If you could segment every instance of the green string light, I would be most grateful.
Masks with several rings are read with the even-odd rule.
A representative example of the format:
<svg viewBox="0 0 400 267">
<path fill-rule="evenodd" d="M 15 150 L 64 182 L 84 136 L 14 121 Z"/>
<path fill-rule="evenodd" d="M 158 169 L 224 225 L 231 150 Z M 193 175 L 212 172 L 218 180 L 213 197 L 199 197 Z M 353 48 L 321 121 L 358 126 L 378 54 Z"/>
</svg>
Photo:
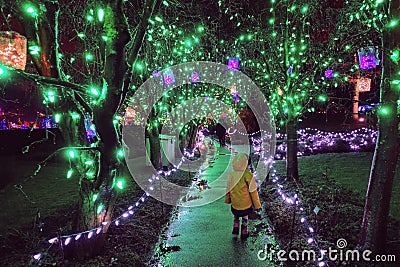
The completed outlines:
<svg viewBox="0 0 400 267">
<path fill-rule="evenodd" d="M 90 89 L 90 93 L 95 96 L 99 96 L 100 94 L 99 90 L 97 89 L 99 88 L 91 87 Z"/>
<path fill-rule="evenodd" d="M 74 157 L 75 159 L 75 151 L 73 150 L 69 150 L 68 153 L 69 157 L 73 159 Z"/>
<path fill-rule="evenodd" d="M 103 204 L 99 204 L 97 208 L 97 214 L 99 214 L 103 211 L 104 207 L 104 205 Z"/>
<path fill-rule="evenodd" d="M 72 177 L 73 171 L 72 169 L 69 169 L 67 173 L 67 179 L 70 179 Z"/>
<path fill-rule="evenodd" d="M 390 56 L 391 60 L 396 64 L 398 64 L 399 59 L 400 55 L 399 50 L 396 50 L 392 52 Z"/>
<path fill-rule="evenodd" d="M 121 190 L 124 189 L 125 185 L 125 181 L 121 179 L 116 182 L 116 187 Z"/>
<path fill-rule="evenodd" d="M 40 47 L 36 45 L 33 45 L 28 47 L 29 51 L 30 54 L 34 56 L 39 55 L 40 53 Z"/>
<path fill-rule="evenodd" d="M 122 158 L 124 157 L 124 151 L 121 149 L 120 148 L 117 152 L 117 157 Z"/>
<path fill-rule="evenodd" d="M 55 116 L 55 122 L 58 123 L 60 122 L 61 118 L 61 114 L 57 113 L 58 114 L 55 114 L 54 118 Z"/>
<path fill-rule="evenodd" d="M 7 72 L 6 67 L 0 65 L 0 77 L 5 76 L 5 75 Z"/>
<path fill-rule="evenodd" d="M 383 106 L 378 110 L 379 114 L 380 114 L 384 116 L 390 115 L 390 113 L 391 113 L 389 108 L 384 106 Z"/>
<path fill-rule="evenodd" d="M 37 17 L 38 15 L 37 10 L 34 6 L 30 5 L 26 5 L 25 10 L 29 15 L 33 17 Z"/>
<path fill-rule="evenodd" d="M 319 101 L 322 102 L 326 102 L 327 100 L 327 96 L 325 95 L 319 95 L 318 98 Z"/>
<path fill-rule="evenodd" d="M 104 20 L 105 13 L 104 9 L 100 8 L 100 10 L 99 8 L 97 12 L 98 20 L 101 22 L 105 21 Z"/>
</svg>

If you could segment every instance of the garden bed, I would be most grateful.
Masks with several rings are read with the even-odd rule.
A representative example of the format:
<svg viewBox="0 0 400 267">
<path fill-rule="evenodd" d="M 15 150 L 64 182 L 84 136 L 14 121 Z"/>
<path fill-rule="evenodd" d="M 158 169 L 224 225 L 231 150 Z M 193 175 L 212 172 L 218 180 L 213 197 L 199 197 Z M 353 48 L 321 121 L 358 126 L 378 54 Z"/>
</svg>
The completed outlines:
<svg viewBox="0 0 400 267">
<path fill-rule="evenodd" d="M 71 226 L 71 218 L 73 217 L 75 201 L 71 201 L 46 216 L 42 216 L 41 221 L 44 226 L 42 232 L 35 226 L 33 219 L 25 220 L 20 225 L 17 220 L 14 225 L 0 236 L 0 254 L 3 266 L 94 266 L 145 266 L 153 253 L 154 247 L 158 240 L 160 232 L 164 229 L 169 221 L 173 207 L 162 203 L 148 196 L 146 201 L 135 210 L 135 214 L 117 227 L 113 225 L 108 232 L 105 246 L 100 255 L 92 259 L 81 261 L 65 259 L 62 252 L 55 246 L 46 251 L 48 244 L 47 239 L 59 231 L 66 235 Z M 119 216 L 134 201 L 138 199 L 143 195 L 143 191 L 134 183 L 132 179 L 127 188 L 119 196 L 115 207 L 114 214 Z M 192 175 L 179 170 L 167 178 L 172 182 L 182 185 L 186 185 L 191 182 Z M 32 256 L 40 251 L 45 256 L 39 261 L 35 261 Z M 65 178 L 60 181 L 68 182 Z M 59 187 L 63 186 L 58 182 Z"/>
<path fill-rule="evenodd" d="M 284 187 L 284 191 L 293 196 L 296 191 L 299 195 L 304 212 L 293 206 L 286 204 L 277 192 L 276 184 L 267 181 L 263 184 L 260 196 L 265 204 L 264 209 L 272 223 L 280 248 L 286 251 L 294 250 L 301 251 L 305 249 L 319 251 L 319 249 L 337 249 L 337 239 L 345 239 L 347 243 L 346 248 L 355 249 L 358 239 L 363 212 L 365 196 L 361 195 L 362 189 L 349 186 L 344 182 L 347 174 L 341 174 L 331 171 L 331 176 L 321 170 L 320 175 L 315 175 L 315 171 L 307 174 L 307 170 L 301 168 L 301 160 L 300 162 L 301 178 L 303 185 L 299 186 L 292 182 L 284 182 L 284 176 L 279 178 Z M 400 223 L 397 217 L 391 217 L 388 228 L 388 239 L 387 254 L 396 254 L 396 260 L 400 260 Z M 360 166 L 354 159 L 354 153 L 332 154 L 331 157 L 339 157 L 348 158 L 347 165 Z M 318 165 L 318 156 L 314 159 L 316 166 L 321 167 L 327 163 L 326 158 L 331 155 L 319 155 L 321 161 Z M 333 266 L 355 266 L 355 262 L 348 262 L 344 260 Z M 393 200 L 392 205 L 397 202 L 398 181 L 394 188 L 393 196 L 397 201 Z M 316 266 L 316 263 L 302 262 L 296 266 Z M 363 167 L 353 171 L 359 172 L 358 176 L 365 175 Z M 392 206 L 391 213 L 397 215 L 397 206 Z M 315 242 L 308 243 L 310 237 L 314 237 L 318 244 L 318 247 Z M 284 162 L 280 162 L 277 167 L 282 170 Z M 313 228 L 314 234 L 310 234 L 309 226 Z M 342 164 L 342 170 L 346 170 L 346 164 Z M 358 175 L 351 173 L 350 178 Z M 384 266 L 397 266 L 393 264 Z M 303 216 L 305 221 L 300 221 Z M 358 159 L 364 159 L 361 155 Z"/>
</svg>

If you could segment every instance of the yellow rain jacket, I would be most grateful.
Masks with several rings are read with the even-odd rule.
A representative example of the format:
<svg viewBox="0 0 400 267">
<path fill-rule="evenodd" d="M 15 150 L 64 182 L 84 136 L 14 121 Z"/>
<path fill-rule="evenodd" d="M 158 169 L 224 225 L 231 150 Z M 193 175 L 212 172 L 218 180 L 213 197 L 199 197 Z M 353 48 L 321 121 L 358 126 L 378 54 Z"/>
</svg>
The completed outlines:
<svg viewBox="0 0 400 267">
<path fill-rule="evenodd" d="M 248 169 L 248 158 L 246 154 L 240 153 L 235 156 L 232 162 L 233 170 L 228 177 L 227 187 L 227 191 L 225 199 L 225 203 L 229 204 L 231 203 L 233 208 L 237 210 L 246 210 L 252 206 L 256 209 L 260 209 L 261 205 L 258 194 L 257 189 L 256 183 L 252 173 Z"/>
</svg>

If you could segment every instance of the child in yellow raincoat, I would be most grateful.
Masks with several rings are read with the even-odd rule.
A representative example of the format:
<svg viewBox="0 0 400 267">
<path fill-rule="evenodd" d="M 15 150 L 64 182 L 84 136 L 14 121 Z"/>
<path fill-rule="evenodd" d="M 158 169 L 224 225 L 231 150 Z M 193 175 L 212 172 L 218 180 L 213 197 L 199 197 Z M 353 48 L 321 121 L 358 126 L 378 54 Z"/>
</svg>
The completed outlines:
<svg viewBox="0 0 400 267">
<path fill-rule="evenodd" d="M 232 162 L 233 170 L 228 177 L 226 198 L 224 203 L 231 204 L 231 210 L 234 216 L 234 224 L 232 234 L 239 234 L 239 230 L 240 218 L 242 218 L 241 231 L 241 238 L 247 238 L 249 235 L 247 227 L 248 215 L 253 211 L 253 205 L 256 210 L 262 209 L 258 194 L 255 180 L 252 173 L 248 169 L 248 156 L 243 153 L 239 153 L 234 158 Z"/>
</svg>

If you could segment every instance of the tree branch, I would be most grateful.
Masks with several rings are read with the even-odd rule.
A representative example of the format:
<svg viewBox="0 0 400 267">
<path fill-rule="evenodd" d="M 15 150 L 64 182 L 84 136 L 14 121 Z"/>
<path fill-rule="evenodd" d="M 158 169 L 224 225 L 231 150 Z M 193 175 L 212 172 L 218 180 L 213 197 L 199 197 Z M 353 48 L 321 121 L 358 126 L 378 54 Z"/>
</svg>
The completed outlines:
<svg viewBox="0 0 400 267">
<path fill-rule="evenodd" d="M 20 78 L 33 81 L 37 83 L 42 83 L 50 85 L 60 86 L 61 87 L 68 88 L 76 92 L 84 94 L 88 94 L 87 88 L 83 86 L 73 83 L 61 80 L 56 78 L 46 77 L 39 75 L 28 73 L 27 72 L 15 69 L 12 69 L 12 73 L 16 75 L 19 79 Z"/>
</svg>

